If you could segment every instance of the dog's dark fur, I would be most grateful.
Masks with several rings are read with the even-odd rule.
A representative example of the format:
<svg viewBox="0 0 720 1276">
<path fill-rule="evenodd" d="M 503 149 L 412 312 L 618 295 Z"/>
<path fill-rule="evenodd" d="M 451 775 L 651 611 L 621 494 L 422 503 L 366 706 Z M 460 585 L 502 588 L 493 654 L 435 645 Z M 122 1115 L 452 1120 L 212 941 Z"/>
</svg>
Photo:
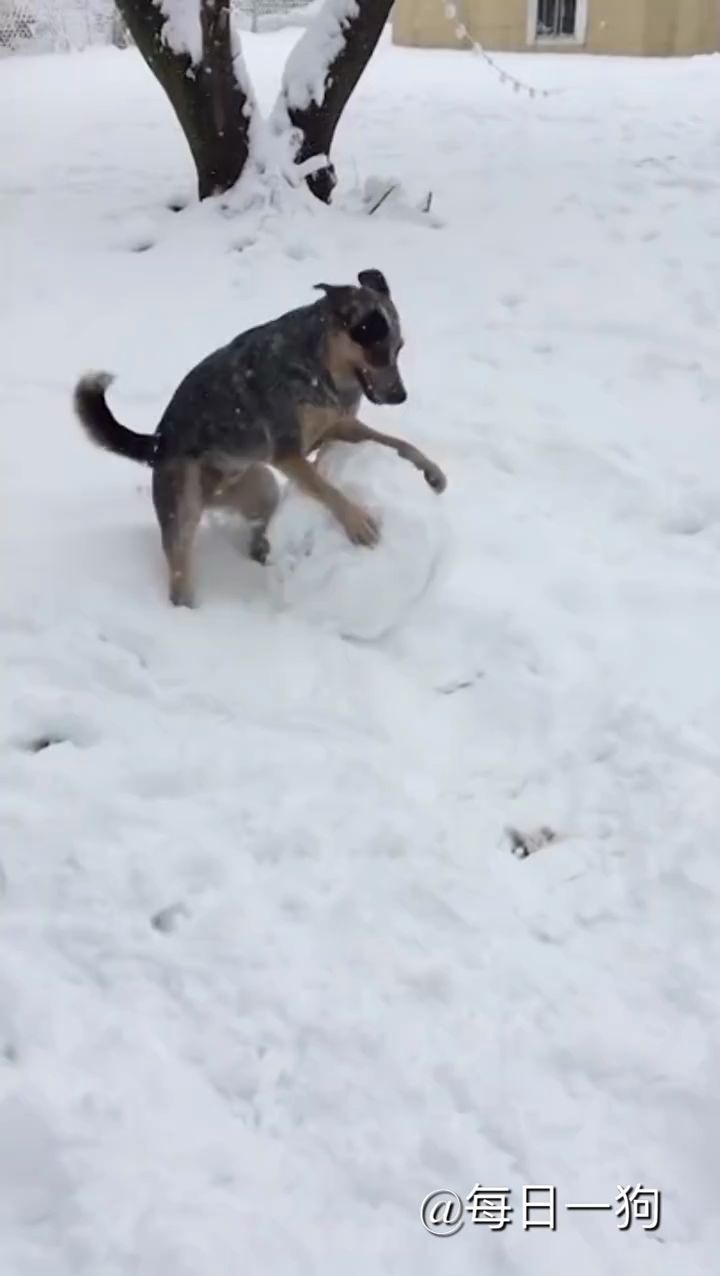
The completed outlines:
<svg viewBox="0 0 720 1276">
<path fill-rule="evenodd" d="M 360 272 L 357 286 L 319 285 L 323 298 L 243 333 L 201 361 L 179 384 L 153 435 L 139 435 L 116 421 L 104 397 L 113 378 L 107 373 L 87 374 L 77 385 L 74 398 L 76 412 L 89 437 L 101 447 L 153 468 L 153 498 L 169 572 L 171 602 L 191 606 L 190 558 L 193 539 L 205 507 L 232 506 L 256 523 L 251 554 L 263 562 L 268 550 L 265 528 L 277 504 L 279 487 L 270 464 L 331 510 L 355 544 L 375 545 L 380 531 L 371 516 L 323 478 L 307 456 L 330 438 L 351 442 L 372 440 L 389 447 L 416 466 L 438 493 L 447 485 L 442 471 L 411 444 L 365 427 L 355 416 L 363 394 L 374 404 L 400 404 L 408 398 L 396 363 L 402 343 L 399 318 L 384 276 L 377 269 Z"/>
</svg>

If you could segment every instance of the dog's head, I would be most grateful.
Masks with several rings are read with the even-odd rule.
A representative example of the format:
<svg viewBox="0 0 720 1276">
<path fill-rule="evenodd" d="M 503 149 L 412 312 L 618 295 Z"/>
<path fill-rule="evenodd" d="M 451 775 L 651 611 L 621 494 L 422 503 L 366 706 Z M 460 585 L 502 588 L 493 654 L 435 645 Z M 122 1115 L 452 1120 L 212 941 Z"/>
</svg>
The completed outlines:
<svg viewBox="0 0 720 1276">
<path fill-rule="evenodd" d="M 403 344 L 399 318 L 385 277 L 379 270 L 370 269 L 359 272 L 357 286 L 315 285 L 325 293 L 332 318 L 332 327 L 329 355 L 332 374 L 346 381 L 354 379 L 362 393 L 374 404 L 402 404 L 408 397 L 398 367 L 398 357 Z"/>
</svg>

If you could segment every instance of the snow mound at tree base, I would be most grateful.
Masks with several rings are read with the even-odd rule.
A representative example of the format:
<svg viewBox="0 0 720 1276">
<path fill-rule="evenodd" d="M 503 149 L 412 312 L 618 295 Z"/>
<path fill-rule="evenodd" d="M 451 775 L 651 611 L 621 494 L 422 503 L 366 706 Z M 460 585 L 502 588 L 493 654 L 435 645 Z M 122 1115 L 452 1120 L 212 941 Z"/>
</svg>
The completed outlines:
<svg viewBox="0 0 720 1276">
<path fill-rule="evenodd" d="M 358 445 L 335 443 L 324 449 L 317 461 L 319 472 L 380 522 L 380 542 L 373 548 L 353 545 L 330 512 L 289 483 L 268 529 L 271 553 L 267 568 L 270 591 L 278 604 L 344 636 L 368 641 L 381 638 L 402 623 L 430 585 L 448 543 L 443 508 L 444 497 L 432 492 L 421 473 L 390 450 L 373 443 Z"/>
</svg>

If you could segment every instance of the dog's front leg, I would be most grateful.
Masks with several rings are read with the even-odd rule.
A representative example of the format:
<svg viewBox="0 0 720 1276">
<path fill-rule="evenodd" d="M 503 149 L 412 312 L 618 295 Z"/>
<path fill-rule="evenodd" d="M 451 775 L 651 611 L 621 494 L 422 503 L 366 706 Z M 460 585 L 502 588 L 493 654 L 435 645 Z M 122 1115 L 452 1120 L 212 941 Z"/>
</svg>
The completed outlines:
<svg viewBox="0 0 720 1276">
<path fill-rule="evenodd" d="M 371 441 L 392 449 L 403 459 L 407 460 L 422 472 L 429 485 L 438 493 L 443 492 L 447 485 L 446 476 L 439 466 L 428 458 L 417 448 L 406 440 L 377 431 L 354 419 L 337 422 L 325 436 L 324 441 L 331 439 L 352 443 Z"/>
<path fill-rule="evenodd" d="M 379 528 L 375 519 L 361 507 L 351 501 L 341 492 L 321 476 L 315 467 L 304 457 L 297 454 L 277 458 L 273 463 L 286 477 L 332 512 L 344 529 L 348 537 L 354 543 L 373 547 L 379 540 Z"/>
</svg>

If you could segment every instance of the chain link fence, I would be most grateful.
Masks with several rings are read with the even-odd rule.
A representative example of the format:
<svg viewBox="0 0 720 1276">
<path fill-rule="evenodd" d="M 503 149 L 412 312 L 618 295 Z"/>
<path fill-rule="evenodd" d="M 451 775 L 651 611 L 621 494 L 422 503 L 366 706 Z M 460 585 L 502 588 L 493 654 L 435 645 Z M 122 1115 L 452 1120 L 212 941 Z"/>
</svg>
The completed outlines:
<svg viewBox="0 0 720 1276">
<path fill-rule="evenodd" d="M 96 45 L 112 45 L 125 48 L 131 40 L 112 0 L 0 0 L 0 54 L 80 50 Z M 322 0 L 233 0 L 236 19 L 241 28 L 257 31 L 277 29 L 287 25 L 303 25 L 317 12 Z"/>
<path fill-rule="evenodd" d="M 234 0 L 233 6 L 240 21 L 240 25 L 255 31 L 278 29 L 287 25 L 300 25 L 308 21 L 321 6 L 322 0 Z"/>
</svg>

